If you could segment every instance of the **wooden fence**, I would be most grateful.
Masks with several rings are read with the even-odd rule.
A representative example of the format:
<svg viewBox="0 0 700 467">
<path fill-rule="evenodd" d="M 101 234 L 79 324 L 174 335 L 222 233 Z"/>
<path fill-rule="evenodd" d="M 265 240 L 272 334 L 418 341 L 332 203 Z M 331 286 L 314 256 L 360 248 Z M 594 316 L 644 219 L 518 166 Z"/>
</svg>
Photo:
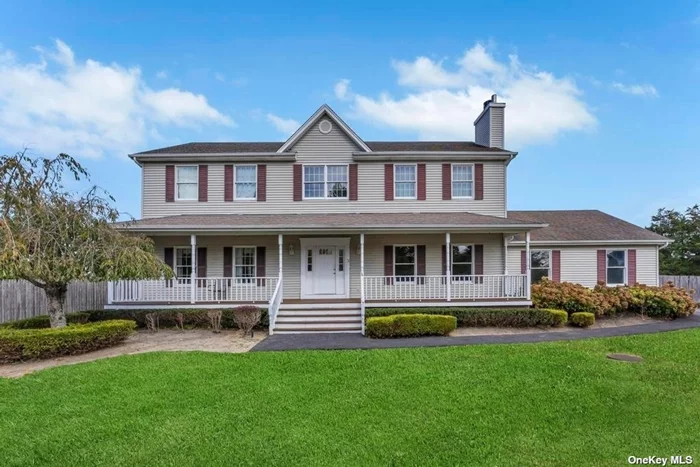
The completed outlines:
<svg viewBox="0 0 700 467">
<path fill-rule="evenodd" d="M 34 316 L 47 314 L 47 300 L 43 290 L 24 280 L 1 280 L 0 285 L 0 323 L 27 318 Z M 74 282 L 69 285 L 66 303 L 66 312 L 72 312 L 98 309 L 102 309 L 107 300 L 107 283 Z"/>
<path fill-rule="evenodd" d="M 700 276 L 674 276 L 660 275 L 660 284 L 664 284 L 668 282 L 672 282 L 676 286 L 688 289 L 694 290 L 694 298 L 696 302 L 700 302 Z"/>
</svg>

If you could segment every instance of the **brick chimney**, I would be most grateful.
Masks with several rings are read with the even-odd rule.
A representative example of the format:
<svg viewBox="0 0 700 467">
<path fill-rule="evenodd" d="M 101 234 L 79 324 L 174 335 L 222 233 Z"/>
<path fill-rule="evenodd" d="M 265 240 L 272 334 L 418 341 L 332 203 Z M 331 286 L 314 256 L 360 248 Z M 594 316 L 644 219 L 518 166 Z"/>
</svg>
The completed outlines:
<svg viewBox="0 0 700 467">
<path fill-rule="evenodd" d="M 490 100 L 484 101 L 483 110 L 474 122 L 475 130 L 475 143 L 489 147 L 504 148 L 504 115 L 505 103 L 501 103 L 497 102 L 497 95 L 493 94 Z"/>
</svg>

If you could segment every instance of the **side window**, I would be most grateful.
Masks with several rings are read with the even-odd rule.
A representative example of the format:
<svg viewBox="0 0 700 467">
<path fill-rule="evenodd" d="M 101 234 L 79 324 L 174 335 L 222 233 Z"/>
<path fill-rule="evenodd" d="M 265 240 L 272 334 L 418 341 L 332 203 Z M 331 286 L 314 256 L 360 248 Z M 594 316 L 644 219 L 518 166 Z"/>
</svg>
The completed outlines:
<svg viewBox="0 0 700 467">
<path fill-rule="evenodd" d="M 607 250 L 607 267 L 606 276 L 608 285 L 623 285 L 627 282 L 625 281 L 626 273 L 626 250 Z"/>
<path fill-rule="evenodd" d="M 543 277 L 547 277 L 551 278 L 551 271 L 550 250 L 531 250 L 530 254 L 531 256 L 531 283 L 534 284 L 540 281 Z"/>
</svg>

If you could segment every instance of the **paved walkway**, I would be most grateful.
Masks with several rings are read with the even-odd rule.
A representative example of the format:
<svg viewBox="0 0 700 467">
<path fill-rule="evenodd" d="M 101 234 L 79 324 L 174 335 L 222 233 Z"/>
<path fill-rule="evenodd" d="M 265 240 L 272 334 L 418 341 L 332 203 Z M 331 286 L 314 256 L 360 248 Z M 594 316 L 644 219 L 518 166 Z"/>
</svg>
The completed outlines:
<svg viewBox="0 0 700 467">
<path fill-rule="evenodd" d="M 647 324 L 594 329 L 573 329 L 563 332 L 539 332 L 524 334 L 490 335 L 450 337 L 436 337 L 381 339 L 371 339 L 355 333 L 282 334 L 269 336 L 253 347 L 250 351 L 271 351 L 313 349 L 368 349 L 414 347 L 428 347 L 487 344 L 526 343 L 568 340 L 575 340 L 600 337 L 608 337 L 661 332 L 700 327 L 700 311 L 689 317 L 672 321 L 655 321 Z"/>
</svg>

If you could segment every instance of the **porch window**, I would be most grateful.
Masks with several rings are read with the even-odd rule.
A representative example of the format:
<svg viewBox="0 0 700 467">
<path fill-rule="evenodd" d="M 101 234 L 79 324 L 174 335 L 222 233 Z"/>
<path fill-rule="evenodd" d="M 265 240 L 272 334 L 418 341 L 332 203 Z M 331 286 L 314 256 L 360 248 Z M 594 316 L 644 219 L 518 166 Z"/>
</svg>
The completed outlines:
<svg viewBox="0 0 700 467">
<path fill-rule="evenodd" d="M 256 275 L 256 247 L 234 247 L 234 276 L 237 284 L 254 284 Z"/>
<path fill-rule="evenodd" d="M 626 250 L 609 250 L 607 253 L 607 285 L 623 285 L 627 282 L 625 280 L 626 274 Z"/>
<path fill-rule="evenodd" d="M 473 273 L 473 245 L 456 245 L 452 244 L 452 252 L 451 273 L 454 281 L 467 281 L 472 279 L 464 276 L 471 276 Z"/>
<path fill-rule="evenodd" d="M 348 165 L 304 165 L 304 198 L 348 198 Z"/>
<path fill-rule="evenodd" d="M 176 166 L 176 188 L 177 200 L 198 200 L 198 166 Z"/>
<path fill-rule="evenodd" d="M 412 282 L 415 280 L 416 270 L 416 248 L 414 245 L 408 246 L 398 246 L 394 246 L 394 275 L 397 283 L 406 282 Z"/>
<path fill-rule="evenodd" d="M 189 279 L 192 274 L 192 252 L 190 247 L 179 247 L 175 249 L 175 274 L 178 279 L 182 279 L 184 278 Z"/>
<path fill-rule="evenodd" d="M 253 200 L 257 199 L 257 165 L 235 165 L 235 177 L 234 175 L 235 182 L 235 199 L 240 200 Z"/>
<path fill-rule="evenodd" d="M 544 277 L 552 278 L 551 269 L 551 254 L 550 250 L 531 250 L 530 254 L 531 256 L 531 283 L 534 284 L 540 281 Z"/>
<path fill-rule="evenodd" d="M 473 175 L 473 164 L 452 164 L 452 198 L 473 198 L 473 186 L 474 182 Z"/>
<path fill-rule="evenodd" d="M 395 174 L 394 175 L 395 185 L 394 189 L 395 191 L 394 195 L 395 199 L 416 199 L 416 165 L 394 165 Z"/>
</svg>

